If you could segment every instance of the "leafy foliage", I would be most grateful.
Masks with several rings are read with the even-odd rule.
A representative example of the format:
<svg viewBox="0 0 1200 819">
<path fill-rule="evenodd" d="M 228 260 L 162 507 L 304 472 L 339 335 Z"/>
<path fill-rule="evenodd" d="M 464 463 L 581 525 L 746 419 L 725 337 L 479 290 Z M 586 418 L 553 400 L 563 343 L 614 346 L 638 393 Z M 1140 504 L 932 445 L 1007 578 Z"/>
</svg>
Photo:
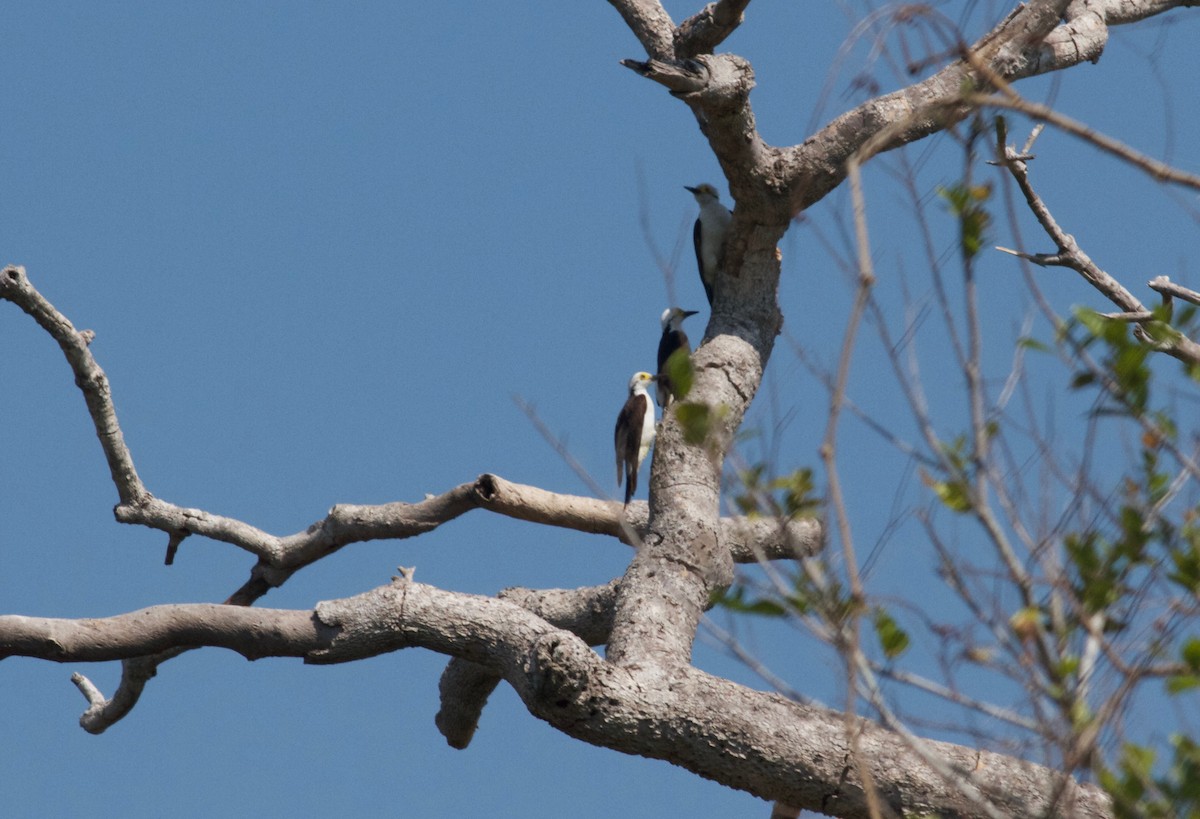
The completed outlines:
<svg viewBox="0 0 1200 819">
<path fill-rule="evenodd" d="M 713 433 L 717 426 L 727 413 L 727 407 L 714 407 L 698 402 L 682 402 L 671 405 L 682 427 L 684 438 L 691 445 L 710 447 L 714 445 Z"/>
<path fill-rule="evenodd" d="M 1151 748 L 1127 743 L 1122 747 L 1116 771 L 1101 770 L 1100 782 L 1112 797 L 1114 814 L 1121 819 L 1174 819 L 1178 817 L 1194 817 L 1200 815 L 1200 746 L 1190 738 L 1177 734 L 1171 737 L 1172 757 L 1170 764 L 1156 775 L 1155 770 L 1156 752 Z"/>
<path fill-rule="evenodd" d="M 718 591 L 713 594 L 710 602 L 716 606 L 720 606 L 734 612 L 742 614 L 749 614 L 768 617 L 782 617 L 787 613 L 787 609 L 780 603 L 767 597 L 748 599 L 746 587 L 740 586 L 735 586 L 723 591 Z"/>
<path fill-rule="evenodd" d="M 874 613 L 873 621 L 880 646 L 886 658 L 893 659 L 899 656 L 908 648 L 910 641 L 908 634 L 900 627 L 892 616 L 883 607 L 877 607 Z"/>
<path fill-rule="evenodd" d="M 1112 793 L 1117 816 L 1200 816 L 1200 754 L 1192 738 L 1181 733 L 1171 740 L 1172 760 L 1155 763 L 1162 750 L 1120 741 L 1127 727 L 1112 715 L 1126 712 L 1132 693 L 1147 679 L 1162 680 L 1170 696 L 1194 696 L 1200 689 L 1200 638 L 1193 629 L 1200 616 L 1200 510 L 1183 498 L 1183 487 L 1195 485 L 1195 468 L 1187 458 L 1196 445 L 1181 434 L 1179 408 L 1163 404 L 1159 370 L 1170 359 L 1154 355 L 1156 343 L 1170 342 L 1193 321 L 1194 310 L 1161 310 L 1135 334 L 1128 323 L 1079 308 L 1050 343 L 1024 337 L 1021 350 L 1059 356 L 1068 363 L 1070 389 L 1091 402 L 1080 411 L 1089 424 L 1104 428 L 1105 446 L 1116 440 L 1125 459 L 1112 472 L 1084 477 L 1055 446 L 1054 436 L 1030 437 L 1057 468 L 1067 506 L 1052 524 L 1034 532 L 1030 516 L 1029 500 L 1005 485 L 1020 457 L 1014 457 L 1012 419 L 1000 412 L 988 414 L 975 431 L 943 438 L 930 434 L 917 473 L 936 505 L 953 512 L 956 530 L 975 522 L 1000 559 L 989 566 L 986 551 L 972 552 L 971 561 L 945 553 L 948 578 L 992 640 L 963 628 L 958 652 L 945 653 L 1009 675 L 1031 693 L 1033 735 L 1060 743 Z M 848 591 L 856 586 L 833 557 L 808 558 L 785 582 L 757 588 L 744 581 L 713 601 L 735 612 L 804 621 L 814 634 L 841 651 L 858 617 L 875 633 L 874 655 L 885 674 L 904 658 L 914 640 L 891 612 L 869 597 Z M 815 513 L 814 480 L 809 469 L 772 479 L 762 464 L 741 470 L 732 502 L 742 514 L 795 516 Z M 959 185 L 941 191 L 959 222 L 964 267 L 978 251 L 989 227 L 987 186 Z M 999 589 L 988 607 L 970 592 Z M 931 627 L 938 636 L 954 634 L 954 626 L 935 621 Z"/>
<path fill-rule="evenodd" d="M 987 241 L 987 231 L 991 224 L 991 216 L 984 206 L 991 196 L 992 190 L 990 184 L 973 184 L 957 183 L 951 186 L 938 188 L 938 193 L 947 204 L 951 213 L 959 221 L 959 238 L 960 248 L 964 258 L 970 259 L 978 254 Z"/>
<path fill-rule="evenodd" d="M 673 352 L 666 362 L 666 372 L 669 378 L 669 384 L 673 398 L 677 401 L 682 401 L 690 392 L 694 379 L 694 368 L 690 356 L 689 351 L 683 348 L 679 348 Z"/>
<path fill-rule="evenodd" d="M 815 516 L 822 500 L 814 494 L 813 474 L 811 468 L 799 468 L 789 474 L 772 478 L 765 477 L 767 470 L 765 464 L 758 464 L 741 471 L 738 476 L 739 491 L 731 500 L 742 514 L 752 517 L 766 515 L 786 517 L 790 519 Z"/>
</svg>

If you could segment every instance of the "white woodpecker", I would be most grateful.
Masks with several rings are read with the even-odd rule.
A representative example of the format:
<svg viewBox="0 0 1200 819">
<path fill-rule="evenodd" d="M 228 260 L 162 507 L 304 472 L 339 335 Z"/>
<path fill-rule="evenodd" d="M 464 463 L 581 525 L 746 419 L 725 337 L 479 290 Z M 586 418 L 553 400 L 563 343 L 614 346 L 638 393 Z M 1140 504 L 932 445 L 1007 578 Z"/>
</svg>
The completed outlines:
<svg viewBox="0 0 1200 819">
<path fill-rule="evenodd" d="M 716 187 L 704 182 L 696 187 L 684 186 L 693 195 L 700 207 L 700 213 L 694 225 L 693 237 L 699 272 L 710 306 L 712 305 L 717 278 L 724 262 L 725 245 L 733 215 L 720 201 Z"/>
<path fill-rule="evenodd" d="M 614 435 L 618 488 L 625 479 L 625 504 L 627 505 L 636 490 L 638 471 L 652 444 L 655 436 L 655 413 L 654 404 L 648 393 L 648 386 L 657 377 L 647 372 L 637 372 L 631 378 L 628 388 L 629 396 L 621 410 L 617 419 Z"/>
<path fill-rule="evenodd" d="M 657 396 L 658 404 L 665 409 L 672 399 L 673 391 L 668 371 L 668 362 L 674 352 L 681 349 L 685 351 L 684 355 L 690 355 L 691 350 L 688 338 L 681 325 L 686 318 L 698 313 L 698 311 L 686 311 L 678 307 L 672 307 L 664 311 L 661 317 L 662 335 L 658 346 L 657 359 Z"/>
</svg>

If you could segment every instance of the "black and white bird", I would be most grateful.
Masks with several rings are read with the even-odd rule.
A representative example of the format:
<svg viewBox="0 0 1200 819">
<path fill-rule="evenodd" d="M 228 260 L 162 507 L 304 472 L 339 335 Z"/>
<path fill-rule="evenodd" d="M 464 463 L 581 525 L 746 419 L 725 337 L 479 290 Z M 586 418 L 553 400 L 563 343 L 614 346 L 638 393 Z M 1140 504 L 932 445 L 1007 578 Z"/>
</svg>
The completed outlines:
<svg viewBox="0 0 1200 819">
<path fill-rule="evenodd" d="M 678 307 L 672 307 L 664 311 L 661 317 L 662 335 L 659 342 L 657 356 L 657 399 L 659 406 L 665 409 L 672 399 L 673 392 L 668 370 L 668 361 L 677 350 L 683 349 L 686 355 L 690 355 L 691 350 L 688 338 L 681 325 L 687 317 L 697 314 L 698 311 L 686 311 Z"/>
<path fill-rule="evenodd" d="M 718 192 L 712 184 L 704 183 L 695 187 L 685 186 L 685 189 L 692 193 L 700 207 L 700 213 L 694 225 L 693 237 L 699 272 L 710 306 L 712 305 L 714 291 L 718 274 L 723 263 L 725 245 L 733 215 L 719 200 Z"/>
<path fill-rule="evenodd" d="M 650 448 L 655 436 L 655 413 L 654 404 L 648 393 L 648 386 L 657 377 L 647 372 L 637 372 L 631 378 L 628 388 L 629 395 L 617 418 L 614 436 L 618 487 L 625 481 L 625 504 L 628 504 L 636 490 L 638 471 Z"/>
</svg>

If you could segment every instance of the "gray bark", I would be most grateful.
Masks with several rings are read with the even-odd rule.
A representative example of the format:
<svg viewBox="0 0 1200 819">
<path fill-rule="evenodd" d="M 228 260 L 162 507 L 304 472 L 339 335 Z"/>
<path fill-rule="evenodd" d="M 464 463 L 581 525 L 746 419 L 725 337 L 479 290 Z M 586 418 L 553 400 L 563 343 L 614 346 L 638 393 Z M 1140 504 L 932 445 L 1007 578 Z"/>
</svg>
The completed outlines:
<svg viewBox="0 0 1200 819">
<path fill-rule="evenodd" d="M 443 678 L 439 727 L 452 745 L 468 744 L 487 697 L 501 679 L 512 686 L 533 715 L 584 741 L 627 753 L 668 760 L 707 778 L 800 808 L 848 817 L 869 815 L 864 782 L 872 782 L 886 810 L 949 816 L 1108 816 L 1104 794 L 1022 760 L 946 743 L 915 741 L 876 724 L 736 685 L 690 667 L 691 646 L 711 593 L 730 584 L 734 562 L 812 555 L 822 544 L 819 522 L 720 518 L 719 499 L 723 456 L 757 392 L 783 320 L 776 299 L 780 270 L 777 244 L 795 216 L 844 182 L 849 162 L 923 138 L 964 118 L 976 101 L 963 95 L 1099 58 L 1110 27 L 1196 3 L 1155 0 L 1034 0 L 1019 7 L 978 42 L 929 78 L 866 102 L 833 120 L 798 146 L 772 147 L 758 133 L 750 101 L 755 75 L 746 59 L 712 51 L 737 28 L 748 0 L 720 0 L 678 26 L 655 0 L 611 0 L 648 55 L 624 64 L 665 87 L 690 108 L 723 169 L 737 205 L 725 271 L 702 344 L 695 351 L 696 380 L 689 399 L 708 405 L 715 423 L 709 439 L 699 446 L 687 443 L 673 415 L 666 418 L 655 446 L 648 507 L 560 495 L 487 475 L 419 502 L 363 506 L 340 505 L 302 532 L 277 537 L 241 521 L 155 499 L 141 482 L 124 442 L 104 375 L 87 348 L 89 339 L 37 293 L 20 267 L 0 272 L 0 295 L 32 316 L 60 345 L 77 378 L 118 492 L 117 520 L 166 532 L 169 557 L 192 533 L 227 543 L 259 558 L 250 579 L 225 604 L 160 606 L 111 618 L 77 620 L 0 616 L 0 657 L 20 655 L 60 662 L 124 661 L 123 683 L 110 701 L 80 675 L 75 681 L 90 703 L 84 727 L 99 732 L 129 712 L 158 664 L 194 647 L 225 647 L 248 657 L 292 656 L 313 664 L 347 662 L 409 647 L 433 650 L 453 658 Z M 322 603 L 312 612 L 249 607 L 300 569 L 355 542 L 418 536 L 473 509 L 615 538 L 637 547 L 626 574 L 607 586 L 570 591 L 511 590 L 497 599 L 460 594 L 416 583 L 408 576 L 353 598 Z M 588 644 L 607 643 L 603 659 Z"/>
<path fill-rule="evenodd" d="M 556 627 L 521 605 L 505 600 L 445 591 L 400 577 L 390 584 L 351 598 L 320 603 L 312 612 L 205 605 L 165 605 L 111 618 L 77 620 L 0 616 L 0 658 L 17 654 L 60 662 L 112 660 L 179 645 L 224 647 L 248 657 L 293 656 L 318 664 L 349 662 L 407 648 L 425 648 L 474 663 L 512 685 L 531 713 L 573 737 L 618 751 L 670 761 L 707 778 L 769 798 L 839 816 L 867 816 L 866 799 L 854 766 L 865 763 L 890 809 L 898 812 L 935 812 L 945 816 L 974 815 L 979 811 L 957 786 L 923 764 L 901 737 L 866 720 L 855 720 L 861 751 L 853 755 L 846 737 L 847 724 L 841 713 L 749 689 L 691 668 L 623 667 L 604 660 L 573 634 Z M 1009 757 L 945 743 L 929 742 L 926 748 L 981 790 L 1008 816 L 1105 816 L 1106 798 L 1093 788 L 1076 788 L 1054 771 Z"/>
</svg>

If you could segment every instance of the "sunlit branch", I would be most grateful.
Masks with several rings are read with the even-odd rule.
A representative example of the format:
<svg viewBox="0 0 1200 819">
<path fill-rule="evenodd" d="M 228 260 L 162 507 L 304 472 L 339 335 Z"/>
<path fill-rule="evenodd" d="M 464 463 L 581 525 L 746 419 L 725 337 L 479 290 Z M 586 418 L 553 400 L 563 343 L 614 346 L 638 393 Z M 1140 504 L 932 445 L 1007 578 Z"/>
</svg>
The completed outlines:
<svg viewBox="0 0 1200 819">
<path fill-rule="evenodd" d="M 626 24 L 642 45 L 650 58 L 667 58 L 673 55 L 675 26 L 670 16 L 657 0 L 609 0 L 621 15 Z"/>
<path fill-rule="evenodd" d="M 1175 183 L 1195 190 L 1200 190 L 1200 175 L 1192 174 L 1150 157 L 1049 107 L 1017 96 L 996 94 L 969 94 L 963 100 L 979 108 L 998 108 L 1016 111 L 1037 120 L 1043 121 L 1079 138 L 1145 172 L 1158 181 Z"/>
<path fill-rule="evenodd" d="M 192 605 L 161 606 L 126 615 L 80 621 L 0 616 L 0 656 L 23 655 L 66 661 L 114 659 L 178 645 L 226 647 L 250 658 L 268 656 L 299 657 L 310 663 L 342 663 L 418 646 L 486 666 L 511 684 L 530 712 L 569 735 L 603 747 L 669 761 L 718 782 L 812 810 L 835 808 L 839 816 L 863 816 L 868 796 L 854 783 L 860 773 L 847 776 L 847 747 L 840 737 L 844 715 L 752 690 L 684 666 L 667 679 L 655 669 L 614 668 L 578 639 L 508 601 L 440 590 L 402 576 L 387 585 L 350 598 L 324 602 L 307 611 Z M 870 777 L 899 809 L 960 814 L 976 800 L 964 797 L 958 777 L 949 782 L 941 771 L 971 772 L 969 790 L 986 794 L 1006 816 L 1041 816 L 1062 774 L 1006 756 L 943 742 L 921 741 L 917 753 L 909 740 L 866 720 L 855 720 L 864 751 L 852 763 L 871 767 Z M 1082 787 L 1077 791 L 1079 815 L 1101 815 L 1107 800 L 1098 789 Z"/>
<path fill-rule="evenodd" d="M 1200 364 L 1200 345 L 1180 333 L 1174 333 L 1161 339 L 1152 337 L 1140 323 L 1156 320 L 1154 313 L 1150 311 L 1121 283 L 1094 263 L 1078 244 L 1074 237 L 1061 228 L 1042 199 L 1033 188 L 1029 178 L 1027 162 L 1018 158 L 1014 150 L 1008 145 L 1002 147 L 1006 159 L 1003 163 L 1024 195 L 1027 205 L 1049 238 L 1055 243 L 1057 250 L 1052 254 L 1030 254 L 1003 247 L 997 249 L 1044 267 L 1051 266 L 1064 267 L 1075 271 L 1105 297 L 1121 309 L 1116 318 L 1137 322 L 1135 332 L 1141 341 L 1186 363 Z M 1161 276 L 1150 285 L 1163 294 L 1175 295 L 1178 290 L 1163 282 Z"/>
<path fill-rule="evenodd" d="M 701 11 L 682 22 L 675 33 L 675 53 L 677 58 L 686 59 L 704 53 L 710 53 L 738 28 L 743 18 L 743 13 L 751 0 L 718 0 L 704 7 Z"/>
<path fill-rule="evenodd" d="M 0 271 L 0 300 L 6 300 L 14 304 L 31 317 L 59 344 L 74 374 L 76 382 L 83 394 L 120 500 L 121 504 L 138 504 L 150 497 L 138 476 L 118 423 L 108 380 L 90 352 L 89 345 L 94 336 L 92 331 L 77 331 L 71 322 L 50 304 L 31 284 L 23 267 L 9 266 Z"/>
<path fill-rule="evenodd" d="M 498 597 L 521 606 L 554 626 L 571 632 L 590 645 L 601 645 L 607 642 L 611 629 L 618 585 L 615 580 L 603 586 L 566 590 L 538 590 L 515 588 L 503 590 Z M 439 681 L 439 695 L 441 706 L 435 718 L 436 725 L 450 746 L 459 749 L 466 748 L 472 739 L 489 696 L 502 679 L 500 674 L 493 669 L 465 659 L 451 658 Z"/>
<path fill-rule="evenodd" d="M 381 539 L 401 539 L 419 536 L 476 508 L 531 522 L 613 537 L 631 545 L 646 525 L 646 505 L 642 501 L 630 505 L 625 526 L 620 503 L 562 494 L 509 482 L 491 473 L 415 503 L 399 502 L 372 506 L 341 504 L 333 507 L 325 518 L 294 534 L 276 537 L 245 522 L 193 508 L 182 507 L 152 496 L 138 478 L 131 453 L 125 445 L 107 381 L 87 346 L 87 339 L 35 289 L 22 268 L 9 267 L 0 272 L 0 299 L 10 300 L 35 319 L 60 344 L 85 398 L 121 499 L 114 513 L 119 522 L 146 526 L 168 533 L 171 558 L 185 537 L 195 534 L 236 546 L 260 558 L 257 577 L 269 585 L 278 585 L 295 571 L 353 543 Z M 727 518 L 721 521 L 722 534 L 738 561 L 751 562 L 762 553 L 777 559 L 819 549 L 820 527 L 816 521 L 797 521 L 784 530 L 771 521 Z"/>
</svg>

